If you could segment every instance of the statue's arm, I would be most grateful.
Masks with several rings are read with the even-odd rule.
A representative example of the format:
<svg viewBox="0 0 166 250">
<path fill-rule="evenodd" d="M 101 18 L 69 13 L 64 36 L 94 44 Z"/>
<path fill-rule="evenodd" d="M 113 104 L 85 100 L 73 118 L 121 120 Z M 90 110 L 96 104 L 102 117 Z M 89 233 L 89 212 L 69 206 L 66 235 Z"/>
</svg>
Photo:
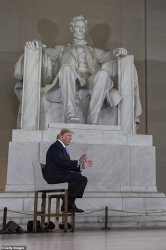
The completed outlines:
<svg viewBox="0 0 166 250">
<path fill-rule="evenodd" d="M 56 74 L 59 68 L 59 64 L 58 61 L 59 61 L 64 49 L 64 46 L 58 45 L 56 47 L 52 48 L 47 48 L 45 44 L 44 46 L 41 42 L 42 41 L 33 40 L 35 41 L 29 41 L 25 43 L 25 45 L 30 51 L 31 53 L 35 52 L 34 53 L 38 50 L 39 50 L 39 47 L 42 47 L 42 64 L 41 62 L 42 68 L 42 82 L 41 80 L 42 86 L 44 86 L 52 81 Z M 15 69 L 14 76 L 16 79 L 23 80 L 24 62 L 24 55 L 22 55 L 17 62 L 15 66 Z"/>
<path fill-rule="evenodd" d="M 97 62 L 100 64 L 102 64 L 111 60 L 113 56 L 111 52 L 110 51 L 106 52 L 102 50 L 98 49 L 94 49 L 94 52 L 96 56 Z"/>
<path fill-rule="evenodd" d="M 64 51 L 64 46 L 62 45 L 57 45 L 53 48 L 43 48 L 43 52 L 45 53 L 49 56 L 51 60 L 55 62 L 60 59 Z"/>
<path fill-rule="evenodd" d="M 23 80 L 24 66 L 24 55 L 25 54 L 21 55 L 15 65 L 14 70 L 14 77 L 18 80 L 22 81 Z M 40 48 L 38 47 L 43 45 L 40 43 L 42 42 L 37 41 L 29 41 L 25 43 L 25 46 L 31 50 L 34 51 Z"/>
<path fill-rule="evenodd" d="M 135 65 L 134 66 L 134 96 L 135 104 L 134 109 L 135 113 L 134 111 L 135 115 L 135 123 L 138 124 L 140 123 L 140 119 L 139 117 L 142 113 L 142 107 L 139 94 L 139 90 L 138 77 L 137 71 Z"/>
<path fill-rule="evenodd" d="M 99 49 L 95 49 L 95 52 L 98 63 L 102 64 L 106 62 L 108 62 L 114 59 L 119 56 L 126 56 L 128 53 L 126 49 L 124 48 L 117 48 L 112 51 L 114 52 L 108 51 L 107 52 Z"/>
<path fill-rule="evenodd" d="M 23 67 L 24 59 L 24 55 L 21 55 L 16 63 L 14 67 L 14 76 L 17 80 L 21 80 L 22 82 L 23 78 Z"/>
</svg>

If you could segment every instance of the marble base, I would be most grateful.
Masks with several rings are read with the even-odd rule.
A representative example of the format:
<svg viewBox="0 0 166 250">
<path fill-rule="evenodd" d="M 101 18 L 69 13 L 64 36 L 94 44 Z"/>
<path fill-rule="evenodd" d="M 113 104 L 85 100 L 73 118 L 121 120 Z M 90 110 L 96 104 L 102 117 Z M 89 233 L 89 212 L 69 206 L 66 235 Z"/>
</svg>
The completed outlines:
<svg viewBox="0 0 166 250">
<path fill-rule="evenodd" d="M 148 191 L 152 192 L 156 191 L 155 151 L 155 149 L 152 145 L 152 137 L 143 135 L 129 135 L 121 134 L 118 132 L 108 130 L 108 128 L 98 128 L 95 125 L 93 129 L 89 129 L 89 126 L 80 126 L 71 124 L 70 127 L 78 131 L 73 136 L 73 142 L 69 145 L 68 150 L 72 159 L 78 159 L 82 153 L 86 153 L 93 162 L 93 166 L 83 171 L 83 174 L 88 177 L 88 182 L 87 191 L 130 191 L 140 191 L 144 192 Z M 31 131 L 13 130 L 13 140 L 9 145 L 8 170 L 6 191 L 33 191 L 33 185 L 34 181 L 33 172 L 32 161 L 38 160 L 44 164 L 47 150 L 54 140 L 59 129 L 58 125 L 57 127 L 42 131 Z"/>
<path fill-rule="evenodd" d="M 140 227 L 153 224 L 153 217 L 150 213 L 152 210 L 157 211 L 166 209 L 166 200 L 165 195 L 157 192 L 156 183 L 155 148 L 152 144 L 152 136 L 148 135 L 132 135 L 122 133 L 117 126 L 104 126 L 76 124 L 62 124 L 50 124 L 48 130 L 35 131 L 13 130 L 12 142 L 9 145 L 8 168 L 6 192 L 0 194 L 1 200 L 0 205 L 0 209 L 7 206 L 9 210 L 30 211 L 30 216 L 25 216 L 24 221 L 28 219 L 32 219 L 34 181 L 32 163 L 33 160 L 38 160 L 43 163 L 45 163 L 46 152 L 49 146 L 55 141 L 56 135 L 60 128 L 64 127 L 68 127 L 74 131 L 73 139 L 71 144 L 68 148 L 71 159 L 78 159 L 80 155 L 84 152 L 93 160 L 93 166 L 83 171 L 83 175 L 88 176 L 88 183 L 84 198 L 77 201 L 77 205 L 85 209 L 88 214 L 76 215 L 77 226 L 88 227 L 93 226 L 97 227 L 103 225 L 106 205 L 109 209 L 109 224 L 113 227 L 134 227 L 139 225 Z M 160 218 L 161 223 L 163 223 L 162 219 Z M 129 219 L 133 216 L 132 220 Z"/>
<path fill-rule="evenodd" d="M 166 204 L 166 198 L 164 194 L 155 192 L 106 192 L 92 192 L 85 192 L 84 198 L 76 201 L 77 205 L 85 209 L 85 214 L 76 214 L 76 229 L 103 228 L 105 223 L 105 207 L 108 206 L 108 226 L 111 228 L 161 228 L 166 226 L 166 216 L 165 212 Z M 0 192 L 0 222 L 2 225 L 3 215 L 3 211 L 4 207 L 7 207 L 7 221 L 12 220 L 21 226 L 26 230 L 27 223 L 29 220 L 33 220 L 33 212 L 34 192 L 23 192 Z M 52 200 L 52 209 L 55 209 L 55 205 Z M 53 223 L 55 222 L 55 218 L 50 218 Z"/>
<path fill-rule="evenodd" d="M 38 131 L 30 130 L 13 130 L 12 135 L 12 142 L 51 142 L 55 141 L 56 136 L 60 129 L 64 127 L 70 129 L 74 132 L 72 142 L 78 143 L 93 144 L 110 144 L 127 145 L 148 146 L 152 146 L 153 143 L 151 135 L 126 134 L 121 131 L 119 126 L 94 125 L 80 124 L 71 124 L 58 123 L 54 124 L 49 124 L 49 128 L 46 130 L 36 130 Z"/>
</svg>

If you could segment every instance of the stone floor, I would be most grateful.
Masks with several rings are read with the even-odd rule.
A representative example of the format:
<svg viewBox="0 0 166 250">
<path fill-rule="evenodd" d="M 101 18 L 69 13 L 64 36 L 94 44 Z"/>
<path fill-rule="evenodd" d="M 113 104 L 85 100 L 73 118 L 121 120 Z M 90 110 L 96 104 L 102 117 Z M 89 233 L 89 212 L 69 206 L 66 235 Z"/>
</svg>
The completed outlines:
<svg viewBox="0 0 166 250">
<path fill-rule="evenodd" d="M 26 250 L 32 250 L 36 249 L 45 250 L 53 250 L 51 249 L 60 250 L 122 250 L 166 250 L 166 229 L 160 229 L 156 230 L 155 229 L 151 230 L 112 230 L 108 231 L 98 230 L 82 230 L 74 232 L 62 233 L 64 232 L 56 233 L 39 233 L 31 234 L 33 233 L 13 234 L 0 234 L 0 250 L 4 249 L 13 250 L 23 250 L 22 246 L 26 246 Z M 11 245 L 11 248 L 7 247 Z"/>
</svg>

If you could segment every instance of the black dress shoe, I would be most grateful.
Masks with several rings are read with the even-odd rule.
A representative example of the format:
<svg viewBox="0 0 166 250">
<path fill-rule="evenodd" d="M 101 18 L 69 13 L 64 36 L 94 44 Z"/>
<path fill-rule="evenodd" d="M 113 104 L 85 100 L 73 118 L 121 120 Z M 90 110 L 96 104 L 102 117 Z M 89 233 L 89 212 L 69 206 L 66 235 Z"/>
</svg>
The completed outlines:
<svg viewBox="0 0 166 250">
<path fill-rule="evenodd" d="M 78 213 L 82 213 L 85 211 L 82 209 L 77 208 L 75 204 L 73 204 L 73 205 L 68 207 L 68 213 L 74 213 L 72 212 Z M 64 212 L 64 205 L 61 206 L 61 211 Z"/>
<path fill-rule="evenodd" d="M 79 208 L 78 209 L 74 203 L 72 207 L 69 207 L 69 211 L 77 213 L 84 213 L 84 210 Z"/>
<path fill-rule="evenodd" d="M 72 208 L 73 207 L 68 207 L 68 213 L 73 213 L 74 212 Z M 61 212 L 64 212 L 65 208 L 64 210 L 64 205 L 62 205 L 61 208 Z"/>
</svg>

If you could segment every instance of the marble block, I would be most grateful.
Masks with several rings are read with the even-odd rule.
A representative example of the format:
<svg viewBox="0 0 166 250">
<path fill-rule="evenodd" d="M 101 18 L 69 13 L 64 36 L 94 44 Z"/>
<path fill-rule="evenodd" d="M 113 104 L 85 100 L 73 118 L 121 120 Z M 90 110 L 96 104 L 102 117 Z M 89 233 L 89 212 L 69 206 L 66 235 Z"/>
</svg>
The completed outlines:
<svg viewBox="0 0 166 250">
<path fill-rule="evenodd" d="M 144 198 L 134 197 L 126 198 L 128 197 L 124 198 L 123 197 L 122 205 L 122 209 L 128 211 L 133 210 L 137 211 L 146 209 L 145 208 L 145 203 Z"/>
<path fill-rule="evenodd" d="M 115 144 L 126 145 L 127 143 L 127 137 L 126 135 L 122 133 L 118 133 L 113 131 L 101 130 L 91 130 L 87 128 L 85 131 L 79 128 L 71 128 L 74 133 L 72 138 L 72 142 L 82 143 L 91 144 L 104 144 L 102 143 L 109 144 Z M 61 127 L 54 129 L 43 130 L 43 141 L 54 141 L 58 132 L 59 132 L 60 128 Z M 72 126 L 66 126 L 65 127 L 69 128 Z"/>
<path fill-rule="evenodd" d="M 156 185 L 156 172 L 155 161 L 156 163 L 155 154 L 155 149 L 154 147 L 132 146 L 134 147 L 130 147 L 130 185 L 133 186 L 152 186 Z"/>
<path fill-rule="evenodd" d="M 97 190 L 120 190 L 120 185 L 129 185 L 129 176 L 128 153 L 128 147 L 121 145 L 102 145 L 104 144 L 97 145 L 79 144 L 73 143 L 69 148 L 70 153 L 72 158 L 78 159 L 80 154 L 84 153 L 88 155 L 90 159 L 94 162 L 92 167 L 84 170 L 83 175 L 87 176 L 88 180 L 87 190 L 92 190 L 90 191 Z"/>
<path fill-rule="evenodd" d="M 70 128 L 74 132 L 71 144 L 68 147 L 71 159 L 78 159 L 82 153 L 86 153 L 93 162 L 93 167 L 83 170 L 82 174 L 88 177 L 88 183 L 83 198 L 76 201 L 77 205 L 93 213 L 89 215 L 85 213 L 82 217 L 81 223 L 98 225 L 103 222 L 105 206 L 108 206 L 111 223 L 114 218 L 114 213 L 119 210 L 119 213 L 125 213 L 125 217 L 117 214 L 113 227 L 137 227 L 138 223 L 141 223 L 139 217 L 142 210 L 145 216 L 146 210 L 151 211 L 154 209 L 161 210 L 166 208 L 166 200 L 165 195 L 157 192 L 156 181 L 156 163 L 155 154 L 156 154 L 151 135 L 146 135 L 126 134 L 122 132 L 118 126 L 114 126 L 77 124 L 62 124 L 51 124 L 47 130 L 40 130 L 36 131 L 30 130 L 14 130 L 12 140 L 9 145 L 8 165 L 7 184 L 6 189 L 10 193 L 15 191 L 15 195 L 8 197 L 3 194 L 0 195 L 1 199 L 0 205 L 1 209 L 7 205 L 12 211 L 12 207 L 18 211 L 22 211 L 26 210 L 33 211 L 34 183 L 32 160 L 37 160 L 45 164 L 46 158 L 46 153 L 50 145 L 56 140 L 56 136 L 60 129 L 64 127 Z M 135 211 L 134 219 L 131 218 L 131 211 Z M 25 197 L 20 197 L 20 191 L 25 193 Z M 79 225 L 79 219 L 81 216 L 76 220 Z"/>
<path fill-rule="evenodd" d="M 140 146 L 98 144 L 72 143 L 68 146 L 68 150 L 72 160 L 78 159 L 82 153 L 87 154 L 89 158 L 93 160 L 93 167 L 83 170 L 82 174 L 88 177 L 88 183 L 86 191 L 118 191 L 134 192 L 138 191 L 142 192 L 146 192 L 156 191 L 156 183 L 155 160 L 155 151 L 154 147 Z M 51 144 L 50 142 L 42 142 L 40 145 L 40 162 L 45 163 L 46 157 L 46 153 L 48 149 Z"/>
<path fill-rule="evenodd" d="M 73 124 L 65 124 L 65 127 L 69 128 L 74 132 L 72 140 L 72 142 L 80 143 L 95 144 L 114 144 L 123 145 L 148 146 L 152 146 L 153 141 L 152 140 L 152 136 L 150 135 L 144 135 L 126 134 L 113 128 L 118 127 L 116 126 L 111 126 L 110 130 L 109 131 L 108 126 L 102 125 L 101 124 L 98 128 L 97 125 Z M 55 141 L 56 137 L 57 134 L 62 127 L 64 127 L 64 124 L 60 124 L 58 125 L 56 124 L 55 128 L 50 128 L 46 130 L 23 130 L 17 129 L 19 130 L 13 130 L 12 135 L 12 141 L 37 142 L 51 142 Z"/>
<path fill-rule="evenodd" d="M 152 146 L 153 144 L 153 140 L 152 135 L 144 135 L 132 134 L 128 134 L 127 137 L 127 144 L 130 145 L 145 146 Z"/>
<path fill-rule="evenodd" d="M 9 210 L 22 211 L 24 206 L 23 205 L 23 199 L 20 199 L 16 194 L 16 198 L 15 196 L 14 199 L 10 197 L 10 198 L 8 197 L 2 198 L 0 194 L 0 210 L 3 210 L 5 206 Z"/>
<path fill-rule="evenodd" d="M 144 135 L 126 134 L 121 131 L 116 130 L 115 127 L 119 127 L 117 126 L 110 126 L 109 130 L 108 126 L 102 125 L 96 126 L 98 125 L 69 124 L 65 124 L 65 127 L 71 129 L 74 133 L 73 135 L 72 142 L 80 143 L 93 144 L 110 144 L 127 145 L 148 146 L 152 146 L 153 141 L 152 140 L 152 136 L 150 135 Z M 43 130 L 43 141 L 54 141 L 59 130 L 64 127 L 64 124 L 55 124 L 54 129 L 53 126 L 47 130 Z"/>
<path fill-rule="evenodd" d="M 41 130 L 26 130 L 16 129 L 12 131 L 12 141 L 23 142 L 40 142 L 42 141 L 42 137 L 43 133 Z"/>
<path fill-rule="evenodd" d="M 39 143 L 35 142 L 10 142 L 9 147 L 8 167 L 7 182 L 6 190 L 11 191 L 15 190 L 20 191 L 21 191 L 23 187 L 25 191 L 29 190 L 33 190 L 34 180 L 33 170 L 32 165 L 32 161 L 34 160 L 38 160 L 39 154 Z"/>
</svg>

